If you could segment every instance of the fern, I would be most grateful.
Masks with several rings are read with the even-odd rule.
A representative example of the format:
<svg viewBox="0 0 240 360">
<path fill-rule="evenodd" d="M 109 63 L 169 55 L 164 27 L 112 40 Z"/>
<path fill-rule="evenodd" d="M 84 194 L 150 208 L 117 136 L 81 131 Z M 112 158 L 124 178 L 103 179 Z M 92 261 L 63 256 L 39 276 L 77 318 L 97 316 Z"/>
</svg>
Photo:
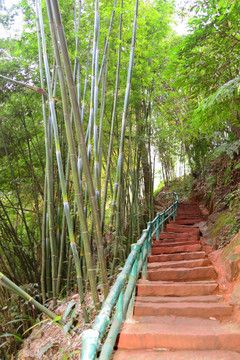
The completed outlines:
<svg viewBox="0 0 240 360">
<path fill-rule="evenodd" d="M 206 109 L 219 104 L 219 103 L 224 101 L 227 99 L 234 97 L 234 95 L 236 96 L 235 92 L 240 93 L 240 77 L 236 77 L 223 85 L 214 93 L 207 98 L 203 100 L 203 108 Z"/>
<path fill-rule="evenodd" d="M 239 154 L 240 141 L 238 140 L 236 141 L 230 142 L 226 142 L 215 148 L 215 149 L 211 155 L 210 154 L 210 159 L 212 159 L 225 155 L 229 156 L 230 159 L 233 159 L 235 154 Z"/>
<path fill-rule="evenodd" d="M 235 78 L 229 81 L 223 85 L 215 92 L 211 95 L 201 101 L 197 109 L 196 108 L 196 113 L 208 110 L 209 109 L 214 107 L 227 100 L 237 96 L 240 92 L 240 77 L 235 77 Z"/>
</svg>

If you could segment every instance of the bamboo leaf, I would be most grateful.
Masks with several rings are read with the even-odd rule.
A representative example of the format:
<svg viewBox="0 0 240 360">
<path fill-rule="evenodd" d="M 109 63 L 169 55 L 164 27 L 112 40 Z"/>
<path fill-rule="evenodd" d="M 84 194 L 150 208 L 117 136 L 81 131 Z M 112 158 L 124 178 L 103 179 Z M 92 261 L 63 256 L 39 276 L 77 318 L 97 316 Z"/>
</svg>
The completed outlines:
<svg viewBox="0 0 240 360">
<path fill-rule="evenodd" d="M 8 340 L 6 341 L 1 344 L 0 343 L 0 348 L 1 348 L 10 341 Z"/>
<path fill-rule="evenodd" d="M 21 342 L 23 342 L 23 339 L 18 335 L 9 333 L 5 333 L 5 334 L 0 335 L 0 338 L 5 337 L 14 337 Z"/>
<path fill-rule="evenodd" d="M 49 344 L 45 346 L 41 349 L 40 350 L 37 355 L 37 358 L 39 358 L 48 350 L 54 346 L 54 344 Z"/>
<path fill-rule="evenodd" d="M 23 334 L 24 335 L 29 331 L 31 330 L 37 326 L 47 321 L 49 321 L 49 319 L 45 319 L 35 324 L 26 330 Z"/>
<path fill-rule="evenodd" d="M 47 97 L 48 96 L 46 92 L 41 88 L 31 85 L 15 80 L 2 75 L 0 75 L 0 79 L 1 78 L 14 83 L 21 86 L 28 88 L 43 95 Z"/>
<path fill-rule="evenodd" d="M 65 320 L 68 316 L 71 310 L 76 303 L 74 302 L 76 301 L 71 301 L 67 306 L 63 315 L 62 319 Z"/>
</svg>

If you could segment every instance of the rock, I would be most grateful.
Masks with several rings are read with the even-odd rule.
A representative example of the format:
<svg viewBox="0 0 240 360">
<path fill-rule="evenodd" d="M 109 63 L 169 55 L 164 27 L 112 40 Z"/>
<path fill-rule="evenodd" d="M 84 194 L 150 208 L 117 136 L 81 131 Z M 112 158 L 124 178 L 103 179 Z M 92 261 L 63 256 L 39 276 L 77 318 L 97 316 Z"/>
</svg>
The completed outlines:
<svg viewBox="0 0 240 360">
<path fill-rule="evenodd" d="M 207 221 L 202 221 L 197 224 L 203 237 L 208 236 L 208 226 Z"/>
<path fill-rule="evenodd" d="M 229 304 L 230 303 L 232 305 L 240 305 L 240 283 L 239 283 L 237 284 L 236 284 L 232 292 L 230 300 Z"/>
<path fill-rule="evenodd" d="M 226 261 L 226 277 L 229 282 L 231 282 L 235 280 L 238 276 L 240 271 L 239 270 L 239 260 L 234 260 L 228 259 L 228 261 Z"/>
<path fill-rule="evenodd" d="M 226 225 L 226 220 L 230 214 L 226 211 L 224 212 L 213 214 L 210 216 L 208 218 L 209 223 L 208 224 L 209 227 L 208 232 L 209 230 L 208 235 L 213 238 L 219 236 L 222 232 L 224 228 Z"/>
<path fill-rule="evenodd" d="M 215 246 L 216 245 L 214 240 L 210 238 L 207 238 L 206 243 L 208 245 Z"/>
</svg>

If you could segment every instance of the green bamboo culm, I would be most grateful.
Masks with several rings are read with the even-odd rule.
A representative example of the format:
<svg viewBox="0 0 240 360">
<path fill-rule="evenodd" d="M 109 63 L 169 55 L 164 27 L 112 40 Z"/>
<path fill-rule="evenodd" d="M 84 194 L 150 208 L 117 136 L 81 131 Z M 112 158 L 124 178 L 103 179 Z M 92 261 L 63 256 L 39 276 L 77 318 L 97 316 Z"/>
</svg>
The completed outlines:
<svg viewBox="0 0 240 360">
<path fill-rule="evenodd" d="M 78 176 L 77 161 L 76 151 L 74 143 L 74 139 L 73 135 L 72 128 L 70 121 L 70 111 L 68 103 L 68 97 L 64 74 L 62 66 L 61 59 L 56 36 L 53 19 L 51 5 L 49 0 L 47 0 L 47 4 L 48 14 L 51 32 L 58 70 L 63 104 L 65 126 L 68 145 L 69 146 L 70 160 L 72 170 L 73 182 L 75 193 L 75 197 L 77 205 L 81 228 L 84 247 L 85 255 L 89 279 L 94 302 L 96 308 L 99 309 L 100 305 L 97 289 L 95 274 L 93 267 L 93 263 L 88 232 L 88 227 L 86 218 L 84 212 L 83 195 Z M 79 257 L 75 240 L 75 237 L 71 243 L 73 255 L 75 260 L 75 266 L 80 263 Z M 81 269 L 80 264 L 77 270 L 77 276 L 81 275 Z"/>
<path fill-rule="evenodd" d="M 48 316 L 50 319 L 55 320 L 59 317 L 56 314 L 45 307 L 37 301 L 22 289 L 9 279 L 2 273 L 0 271 L 0 284 L 2 285 L 27 301 L 31 304 L 33 305 L 39 310 Z M 64 322 L 60 319 L 56 321 L 59 323 L 57 324 L 64 325 Z"/>
<path fill-rule="evenodd" d="M 58 266 L 57 287 L 57 292 L 59 292 L 61 283 L 63 266 L 64 254 L 65 236 L 66 232 L 65 228 L 66 220 L 65 214 L 63 211 L 62 218 L 62 225 L 61 227 L 62 231 L 60 239 L 60 243 L 59 258 Z M 81 1 L 79 1 L 78 18 L 76 15 L 76 7 L 74 7 L 74 13 L 75 35 L 76 39 L 75 44 L 75 51 L 77 55 L 76 54 L 74 65 L 74 79 L 76 78 L 76 74 L 80 73 L 79 72 L 80 67 L 79 62 L 79 42 L 80 44 L 78 33 L 79 33 L 81 16 L 81 11 L 82 7 L 81 5 Z M 69 185 L 70 171 L 70 155 L 68 151 L 66 170 L 66 176 L 67 194 L 68 192 Z M 71 109 L 71 113 L 70 122 L 72 124 L 73 113 Z M 78 84 L 79 89 L 80 88 L 80 84 Z M 81 184 L 81 179 L 80 181 L 80 186 Z M 79 79 L 80 81 L 80 76 Z"/>
<path fill-rule="evenodd" d="M 112 152 L 114 135 L 114 131 L 116 119 L 117 109 L 118 91 L 119 87 L 120 71 L 121 58 L 122 38 L 122 11 L 120 15 L 119 30 L 119 41 L 118 54 L 117 67 L 115 85 L 114 99 L 112 115 L 111 124 L 110 136 L 108 150 L 107 162 L 105 174 L 105 179 L 103 193 L 102 201 L 101 214 L 101 222 L 102 232 L 104 229 L 104 225 L 105 213 L 107 197 L 108 188 L 108 184 L 110 175 L 110 171 Z M 121 11 L 123 8 L 123 0 L 121 2 Z"/>
<path fill-rule="evenodd" d="M 113 262 L 112 260 L 111 275 L 112 275 L 114 271 L 118 253 L 118 244 L 120 232 L 121 222 L 120 224 L 121 194 L 121 189 L 123 181 L 123 172 L 124 156 L 125 140 L 125 136 L 127 121 L 127 114 L 129 102 L 131 85 L 132 74 L 133 68 L 135 48 L 136 36 L 137 25 L 138 7 L 138 0 L 136 0 L 135 13 L 133 28 L 131 48 L 128 70 L 127 82 L 125 94 L 123 114 L 122 117 L 122 123 L 121 134 L 119 155 L 118 159 L 116 179 L 115 183 L 113 204 L 112 215 L 115 211 L 116 206 L 116 231 L 114 247 Z"/>
<path fill-rule="evenodd" d="M 69 88 L 69 92 L 74 116 L 74 121 L 78 143 L 80 149 L 82 161 L 83 169 L 85 174 L 87 185 L 87 189 L 92 209 L 92 213 L 94 221 L 95 227 L 98 254 L 98 258 L 100 265 L 102 282 L 104 294 L 105 298 L 107 296 L 109 288 L 106 265 L 103 242 L 100 223 L 100 219 L 97 202 L 94 189 L 92 176 L 88 159 L 84 133 L 81 119 L 81 115 L 78 102 L 77 97 L 72 71 L 65 35 L 62 23 L 59 5 L 57 0 L 51 0 L 52 7 L 55 21 L 57 26 L 58 38 L 65 70 L 67 83 Z"/>
<path fill-rule="evenodd" d="M 52 278 L 53 305 L 56 306 L 56 280 L 57 263 L 56 244 L 54 228 L 54 207 L 53 182 L 53 169 L 51 165 L 51 154 L 49 132 L 49 128 L 47 120 L 46 105 L 46 100 L 44 95 L 42 95 L 42 109 L 44 124 L 45 141 L 46 163 L 46 183 L 47 198 L 46 233 L 48 228 L 49 237 L 46 235 L 46 256 L 43 262 L 47 261 L 46 262 L 46 272 L 47 280 L 46 278 L 48 297 L 50 294 L 50 285 L 49 283 L 50 279 L 49 275 L 50 271 L 48 254 L 48 241 L 50 241 L 51 252 Z M 38 42 L 39 64 L 40 80 L 41 84 L 41 88 L 44 89 L 43 61 L 42 60 L 43 56 L 42 52 L 41 37 L 40 23 L 38 7 L 38 0 L 36 0 L 36 14 L 37 28 Z M 44 295 L 44 283 L 42 279 L 42 292 Z"/>
<path fill-rule="evenodd" d="M 98 143 L 99 173 L 99 188 L 100 198 L 102 191 L 101 186 L 102 171 L 103 143 L 103 127 L 104 123 L 105 107 L 107 88 L 108 66 L 109 62 L 110 42 L 110 38 L 112 31 L 116 8 L 117 0 L 114 0 L 113 8 L 107 36 L 105 39 L 104 50 L 100 69 L 98 79 L 98 86 L 100 86 L 101 78 L 102 80 L 101 103 L 100 111 L 99 130 Z M 102 231 L 103 231 L 102 218 L 102 209 L 100 213 Z"/>
<path fill-rule="evenodd" d="M 84 301 L 83 283 L 81 270 L 79 258 L 76 246 L 75 237 L 73 229 L 73 223 L 70 212 L 70 208 L 68 200 L 67 191 L 63 167 L 60 145 L 58 130 L 56 115 L 52 90 L 50 78 L 50 74 L 47 55 L 46 48 L 44 28 L 41 8 L 41 4 L 40 0 L 37 0 L 37 9 L 39 16 L 43 50 L 44 58 L 45 71 L 47 83 L 48 93 L 48 99 L 49 107 L 51 115 L 53 130 L 55 142 L 57 163 L 60 182 L 62 192 L 63 204 L 65 213 L 69 236 L 71 248 L 74 258 L 77 275 L 77 279 L 78 289 L 79 294 L 84 318 L 87 323 L 88 321 L 88 316 Z M 55 291 L 56 293 L 57 277 L 57 269 L 55 263 L 53 267 L 54 269 L 54 281 Z"/>
<path fill-rule="evenodd" d="M 99 86 L 103 73 L 103 72 L 105 65 L 107 57 L 107 51 L 108 53 L 110 39 L 113 26 L 114 19 L 116 10 L 117 0 L 114 0 L 113 9 L 111 16 L 108 32 L 107 38 L 105 44 L 104 49 L 101 66 L 100 68 L 98 80 L 98 84 Z"/>
<path fill-rule="evenodd" d="M 94 180 L 95 191 L 98 209 L 98 213 L 100 210 L 100 179 L 99 160 L 98 137 L 97 112 L 98 114 L 98 93 L 99 89 L 98 82 L 98 72 L 99 50 L 99 33 L 100 29 L 99 28 L 100 24 L 99 7 L 99 1 L 95 0 L 95 20 L 94 29 L 95 27 L 94 36 L 94 45 L 93 47 L 95 51 L 95 57 L 94 80 L 94 104 L 93 108 L 94 128 L 94 169 L 95 173 Z"/>
<path fill-rule="evenodd" d="M 41 282 L 42 300 L 44 304 L 46 300 L 46 285 L 45 287 L 46 281 L 46 230 L 47 210 L 47 179 L 45 174 L 44 193 L 43 207 L 42 226 L 42 237 L 41 241 L 42 241 L 41 247 L 42 251 L 42 257 L 41 276 Z"/>
</svg>

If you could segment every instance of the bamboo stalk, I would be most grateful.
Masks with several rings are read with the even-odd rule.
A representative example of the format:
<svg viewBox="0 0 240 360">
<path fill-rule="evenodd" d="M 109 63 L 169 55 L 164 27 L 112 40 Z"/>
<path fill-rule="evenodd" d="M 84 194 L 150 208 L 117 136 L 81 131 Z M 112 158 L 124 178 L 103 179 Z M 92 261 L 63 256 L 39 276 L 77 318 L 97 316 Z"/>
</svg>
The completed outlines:
<svg viewBox="0 0 240 360">
<path fill-rule="evenodd" d="M 62 97 L 63 101 L 64 117 L 66 133 L 69 148 L 70 156 L 70 161 L 72 170 L 73 180 L 75 191 L 75 195 L 82 232 L 83 241 L 84 245 L 85 255 L 90 283 L 93 298 L 96 308 L 99 308 L 100 304 L 97 289 L 90 246 L 88 235 L 88 228 L 86 219 L 84 214 L 83 196 L 78 176 L 77 160 L 72 129 L 70 122 L 70 110 L 68 104 L 68 98 L 64 75 L 61 63 L 61 59 L 56 37 L 55 30 L 53 27 L 53 21 L 51 5 L 49 0 L 47 0 L 48 13 L 51 31 L 55 53 L 58 68 Z M 77 277 L 82 277 L 81 271 L 80 260 L 78 255 L 76 243 L 74 237 L 71 241 L 71 245 L 75 263 L 77 273 Z"/>
<path fill-rule="evenodd" d="M 41 238 L 42 244 L 41 248 L 42 250 L 42 257 L 41 276 L 41 282 L 42 300 L 44 304 L 46 300 L 46 289 L 45 285 L 46 275 L 46 237 L 45 239 L 46 233 L 46 222 L 47 202 L 47 180 L 45 175 L 44 194 L 43 208 L 42 225 L 42 240 Z"/>
<path fill-rule="evenodd" d="M 45 258 L 46 266 L 46 281 L 47 293 L 48 297 L 50 297 L 51 289 L 51 269 L 50 260 L 51 254 L 50 247 L 49 232 L 50 234 L 49 227 L 50 222 L 49 219 L 49 214 L 47 211 L 46 218 L 46 240 L 45 238 L 46 244 L 46 260 Z M 49 204 L 48 207 L 49 209 Z"/>
<path fill-rule="evenodd" d="M 118 94 L 119 84 L 120 72 L 121 58 L 122 36 L 122 10 L 120 14 L 119 29 L 119 41 L 118 54 L 117 67 L 115 84 L 114 101 L 112 115 L 111 124 L 110 137 L 108 149 L 107 165 L 106 166 L 105 179 L 102 199 L 101 218 L 101 223 L 102 233 L 104 229 L 105 214 L 107 195 L 109 178 L 110 176 L 110 169 L 112 153 L 114 135 L 115 121 L 116 123 L 117 106 Z M 123 0 L 121 2 L 121 11 L 123 8 Z M 115 203 L 113 203 L 114 207 Z M 112 212 L 113 214 L 113 209 Z"/>
<path fill-rule="evenodd" d="M 129 101 L 131 85 L 132 74 L 134 57 L 136 37 L 137 24 L 138 8 L 138 0 L 136 0 L 135 13 L 133 29 L 132 36 L 131 50 L 130 54 L 128 72 L 126 89 L 125 93 L 124 106 L 122 118 L 122 123 L 120 144 L 120 148 L 119 153 L 117 170 L 115 186 L 115 190 L 117 193 L 117 205 L 114 204 L 114 206 L 117 206 L 116 219 L 116 239 L 114 245 L 114 254 L 111 271 L 111 275 L 113 273 L 117 259 L 118 247 L 118 241 L 120 229 L 120 217 L 121 195 L 121 188 L 123 184 L 123 168 L 124 158 L 125 140 L 125 136 L 127 120 L 127 116 Z M 114 201 L 116 198 L 115 194 Z"/>
<path fill-rule="evenodd" d="M 71 101 L 73 110 L 75 127 L 76 129 L 77 137 L 80 148 L 81 155 L 84 173 L 85 173 L 87 184 L 87 189 L 89 194 L 89 198 L 92 208 L 92 212 L 96 231 L 96 235 L 98 254 L 101 270 L 101 275 L 103 284 L 104 294 L 106 298 L 108 291 L 108 283 L 104 250 L 101 231 L 100 225 L 100 221 L 96 197 L 95 194 L 91 172 L 88 159 L 82 123 L 80 110 L 78 104 L 71 66 L 67 45 L 64 31 L 62 23 L 59 5 L 57 0 L 51 0 L 55 21 L 57 25 L 57 29 L 59 42 L 63 59 L 70 96 Z"/>
<path fill-rule="evenodd" d="M 44 123 L 45 139 L 46 160 L 47 182 L 47 192 L 48 210 L 49 232 L 49 237 L 51 252 L 52 262 L 51 260 L 52 276 L 53 305 L 56 306 L 56 296 L 57 298 L 56 289 L 56 269 L 57 265 L 56 242 L 54 228 L 54 209 L 53 186 L 52 164 L 51 147 L 51 136 L 50 117 L 49 119 L 49 123 L 47 123 L 46 104 L 45 99 L 42 94 L 42 107 Z M 40 19 L 41 11 L 41 7 L 38 0 L 36 0 L 36 18 L 37 24 L 38 42 L 39 62 L 39 66 L 41 86 L 44 88 L 43 64 L 42 57 L 46 66 L 48 66 L 44 33 L 43 24 Z M 48 90 L 51 92 L 50 76 L 48 76 Z M 41 35 L 42 37 L 42 46 L 41 43 Z M 48 289 L 49 289 L 49 284 L 47 285 Z"/>
<path fill-rule="evenodd" d="M 64 210 L 66 218 L 68 229 L 70 241 L 71 249 L 74 257 L 77 274 L 77 281 L 83 315 L 86 322 L 88 322 L 88 315 L 85 307 L 84 300 L 83 287 L 81 270 L 80 265 L 73 229 L 73 222 L 70 213 L 70 208 L 68 200 L 66 184 L 64 175 L 62 158 L 60 146 L 58 129 L 55 109 L 50 80 L 50 75 L 46 49 L 44 29 L 41 10 L 40 1 L 38 1 L 38 9 L 40 21 L 40 25 L 44 56 L 45 71 L 46 75 L 48 91 L 49 99 L 48 99 L 51 116 L 52 124 L 54 132 L 55 145 L 56 149 L 56 156 L 59 176 L 62 193 Z M 57 272 L 56 265 L 55 261 L 52 268 L 54 272 L 53 280 L 54 278 L 54 292 L 56 297 Z M 56 249 L 52 249 L 54 253 L 56 253 Z M 54 256 L 54 261 L 56 260 Z"/>
<path fill-rule="evenodd" d="M 102 155 L 103 139 L 103 130 L 104 120 L 105 104 L 106 100 L 107 84 L 108 67 L 109 61 L 109 48 L 108 46 L 107 58 L 105 67 L 104 67 L 102 84 L 101 99 L 100 117 L 99 126 L 99 132 L 98 147 L 99 167 L 99 192 L 101 195 L 102 191 L 102 183 L 101 185 L 102 179 L 101 181 L 102 175 L 102 161 L 103 153 Z"/>
<path fill-rule="evenodd" d="M 100 26 L 99 5 L 98 0 L 95 0 L 95 20 L 94 29 L 95 27 L 94 36 L 94 40 L 95 44 L 94 44 L 93 48 L 95 48 L 94 81 L 94 103 L 93 107 L 94 129 L 94 166 L 95 174 L 94 181 L 96 198 L 98 207 L 98 211 L 99 211 L 100 203 L 100 180 L 99 159 L 98 136 L 97 116 L 98 104 L 98 88 L 99 90 L 98 81 L 98 72 L 99 50 L 99 36 Z"/>
<path fill-rule="evenodd" d="M 99 74 L 98 81 L 98 86 L 100 83 L 101 79 L 105 65 L 106 59 L 107 59 L 107 55 L 109 47 L 109 42 L 112 30 L 115 14 L 115 9 L 117 4 L 117 0 L 114 1 L 113 9 L 110 21 L 109 27 L 108 34 L 105 45 L 104 50 L 102 61 Z"/>
<path fill-rule="evenodd" d="M 8 289 L 12 291 L 16 294 L 20 296 L 27 301 L 28 301 L 28 303 L 33 305 L 39 310 L 45 314 L 51 319 L 54 320 L 58 319 L 58 316 L 53 312 L 48 309 L 41 304 L 32 297 L 21 288 L 19 287 L 2 273 L 0 271 L 0 283 Z M 57 323 L 63 326 L 64 322 L 60 319 L 56 321 L 58 322 Z"/>
<path fill-rule="evenodd" d="M 64 211 L 63 210 L 62 219 L 62 227 L 61 225 L 62 231 L 60 241 L 59 260 L 58 267 L 57 288 L 57 292 L 61 291 L 60 290 L 60 287 L 62 275 L 62 270 L 64 254 L 65 235 L 66 233 L 66 220 Z M 80 77 L 78 77 L 80 67 L 79 64 L 79 58 L 78 54 L 79 50 L 79 38 L 78 34 L 80 26 L 81 14 L 81 0 L 79 0 L 78 20 L 77 22 L 76 9 L 74 6 L 74 18 L 75 32 L 76 40 L 75 51 L 77 55 L 75 58 L 74 69 L 74 80 L 77 77 L 80 82 Z M 70 165 L 70 156 L 68 151 L 66 170 L 66 178 L 67 194 L 69 189 Z M 73 113 L 71 109 L 71 113 L 70 122 L 72 124 Z M 81 178 L 79 175 L 80 186 L 82 187 L 81 182 Z M 78 86 L 79 92 L 80 94 L 80 83 Z M 78 99 L 80 96 L 79 94 Z"/>
</svg>

